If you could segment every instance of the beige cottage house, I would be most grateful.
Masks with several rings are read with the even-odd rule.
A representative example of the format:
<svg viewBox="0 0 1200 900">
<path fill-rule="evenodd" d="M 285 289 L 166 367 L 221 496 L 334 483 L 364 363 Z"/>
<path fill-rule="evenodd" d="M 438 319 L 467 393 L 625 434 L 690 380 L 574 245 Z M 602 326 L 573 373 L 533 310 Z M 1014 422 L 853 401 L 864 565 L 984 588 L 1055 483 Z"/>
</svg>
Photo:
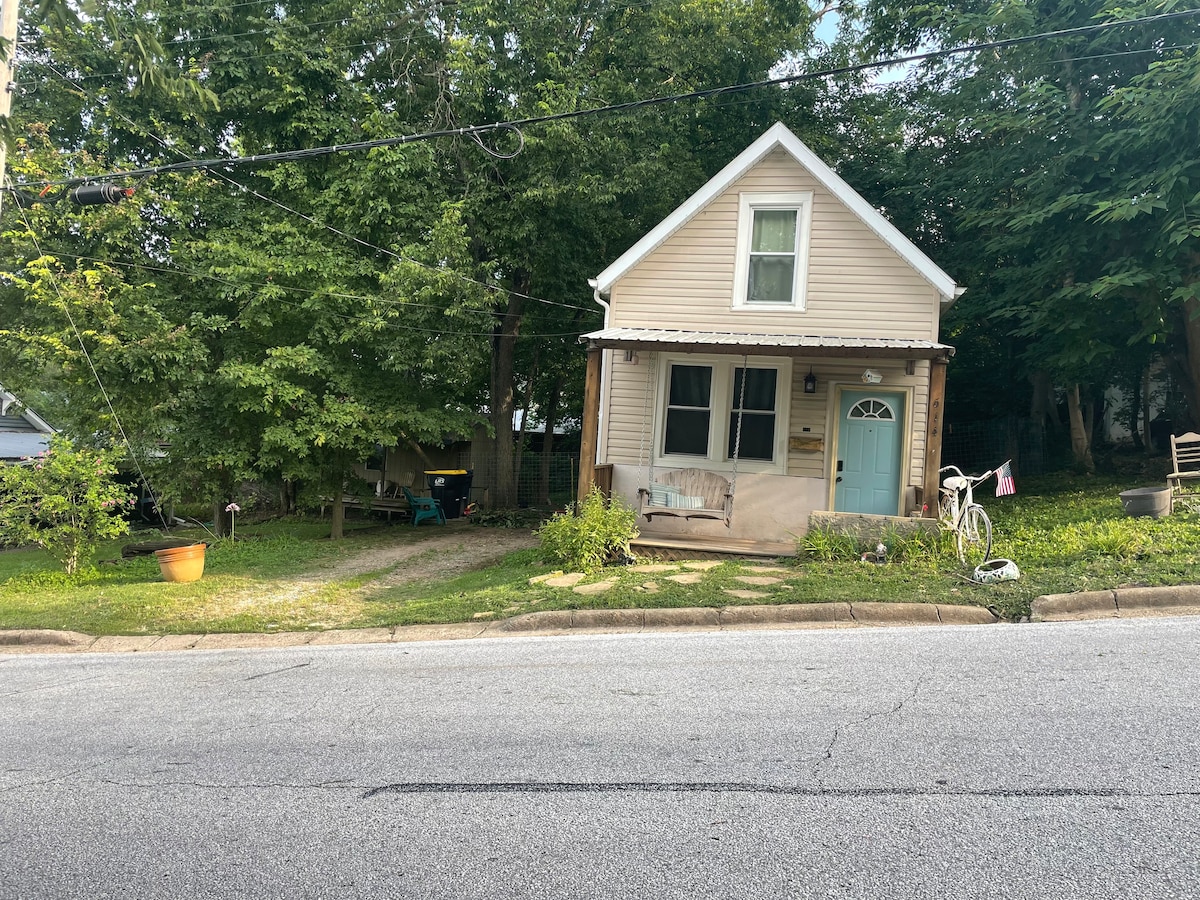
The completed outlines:
<svg viewBox="0 0 1200 900">
<path fill-rule="evenodd" d="M 950 278 L 783 125 L 776 124 L 590 283 L 605 313 L 604 328 L 589 335 L 580 494 L 596 480 L 639 510 L 643 544 L 782 551 L 807 530 L 813 512 L 882 516 L 920 515 L 927 498 L 936 498 L 945 366 L 954 349 L 938 341 L 940 315 L 962 291 Z"/>
</svg>

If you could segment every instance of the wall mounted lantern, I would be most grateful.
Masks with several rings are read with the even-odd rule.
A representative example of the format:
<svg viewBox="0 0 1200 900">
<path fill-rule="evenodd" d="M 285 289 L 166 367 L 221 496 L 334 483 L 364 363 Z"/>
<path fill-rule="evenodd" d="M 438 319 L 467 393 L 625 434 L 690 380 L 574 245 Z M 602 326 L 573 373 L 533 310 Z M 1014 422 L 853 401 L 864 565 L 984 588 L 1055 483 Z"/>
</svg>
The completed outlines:
<svg viewBox="0 0 1200 900">
<path fill-rule="evenodd" d="M 817 380 L 810 365 L 810 371 L 808 375 L 803 378 L 803 391 L 807 394 L 816 394 Z"/>
</svg>

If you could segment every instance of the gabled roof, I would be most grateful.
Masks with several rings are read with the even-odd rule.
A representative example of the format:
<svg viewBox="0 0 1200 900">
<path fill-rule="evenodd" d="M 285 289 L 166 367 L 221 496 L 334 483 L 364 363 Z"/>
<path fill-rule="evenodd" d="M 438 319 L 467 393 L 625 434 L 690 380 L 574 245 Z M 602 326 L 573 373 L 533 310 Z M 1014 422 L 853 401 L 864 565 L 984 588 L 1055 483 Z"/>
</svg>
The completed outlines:
<svg viewBox="0 0 1200 900">
<path fill-rule="evenodd" d="M 782 123 L 777 122 L 686 201 L 597 276 L 592 285 L 601 293 L 607 293 L 618 280 L 777 147 L 788 153 L 894 251 L 937 290 L 945 302 L 951 302 L 961 291 L 952 279 L 816 155 Z"/>
<path fill-rule="evenodd" d="M 55 429 L 33 411 L 23 406 L 17 397 L 0 385 L 0 420 L 10 417 L 10 422 L 15 423 L 20 420 L 19 430 L 39 432 L 43 434 L 49 434 L 54 433 Z M 11 410 L 14 406 L 21 410 L 18 416 L 11 416 Z M 0 421 L 0 430 L 4 430 L 2 421 Z M 15 426 L 13 430 L 18 430 Z"/>
<path fill-rule="evenodd" d="M 0 460 L 18 460 L 36 455 L 47 448 L 50 435 L 56 430 L 30 409 L 23 408 L 17 397 L 0 386 Z"/>
</svg>

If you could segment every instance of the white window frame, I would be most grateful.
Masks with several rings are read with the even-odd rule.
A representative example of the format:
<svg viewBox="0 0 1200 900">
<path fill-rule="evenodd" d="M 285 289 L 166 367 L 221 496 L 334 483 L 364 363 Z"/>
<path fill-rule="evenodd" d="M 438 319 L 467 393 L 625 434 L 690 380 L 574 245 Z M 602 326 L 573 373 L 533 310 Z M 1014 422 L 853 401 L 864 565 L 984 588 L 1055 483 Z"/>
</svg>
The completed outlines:
<svg viewBox="0 0 1200 900">
<path fill-rule="evenodd" d="M 657 377 L 653 440 L 654 465 L 665 467 L 694 467 L 723 472 L 731 472 L 735 463 L 726 456 L 730 430 L 730 419 L 736 399 L 733 395 L 734 372 L 743 365 L 742 356 L 719 354 L 661 354 L 657 362 Z M 712 367 L 708 456 L 664 454 L 666 415 L 670 385 L 670 371 L 673 364 Z M 769 461 L 740 458 L 737 464 L 739 473 L 786 474 L 788 450 L 789 418 L 791 404 L 793 367 L 790 357 L 749 357 L 745 364 L 749 368 L 775 369 L 777 373 L 775 405 L 775 429 L 773 459 Z"/>
<path fill-rule="evenodd" d="M 812 218 L 813 191 L 780 193 L 739 193 L 738 227 L 732 308 L 736 310 L 790 312 L 806 310 L 806 293 Z M 754 212 L 760 210 L 793 210 L 797 212 L 794 280 L 791 303 L 752 303 L 748 301 L 748 284 Z"/>
</svg>

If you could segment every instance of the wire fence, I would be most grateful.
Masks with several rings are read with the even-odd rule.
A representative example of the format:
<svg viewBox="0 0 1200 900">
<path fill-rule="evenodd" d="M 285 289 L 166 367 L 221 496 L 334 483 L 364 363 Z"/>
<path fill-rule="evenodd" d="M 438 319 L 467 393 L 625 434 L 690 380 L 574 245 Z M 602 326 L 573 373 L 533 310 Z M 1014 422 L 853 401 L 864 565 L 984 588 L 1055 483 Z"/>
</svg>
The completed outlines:
<svg viewBox="0 0 1200 900">
<path fill-rule="evenodd" d="M 1064 466 L 1069 460 L 1069 446 L 1066 458 L 1062 460 L 1060 449 L 1048 445 L 1044 426 L 1030 419 L 1010 417 L 1002 419 L 955 424 L 947 423 L 944 429 L 942 447 L 942 465 L 954 465 L 966 473 L 987 471 L 1010 458 L 1017 473 L 1030 476 L 1041 475 Z"/>
<path fill-rule="evenodd" d="M 564 452 L 550 454 L 549 489 L 548 501 L 551 506 L 558 507 L 573 500 L 578 475 L 579 457 L 577 453 Z M 517 476 L 518 506 L 525 507 L 542 505 L 541 488 L 542 453 L 526 452 L 522 456 Z M 494 463 L 490 456 L 472 457 L 470 451 L 465 450 L 460 460 L 460 467 L 473 470 L 473 490 L 472 499 L 483 499 L 486 491 L 495 481 Z"/>
</svg>

